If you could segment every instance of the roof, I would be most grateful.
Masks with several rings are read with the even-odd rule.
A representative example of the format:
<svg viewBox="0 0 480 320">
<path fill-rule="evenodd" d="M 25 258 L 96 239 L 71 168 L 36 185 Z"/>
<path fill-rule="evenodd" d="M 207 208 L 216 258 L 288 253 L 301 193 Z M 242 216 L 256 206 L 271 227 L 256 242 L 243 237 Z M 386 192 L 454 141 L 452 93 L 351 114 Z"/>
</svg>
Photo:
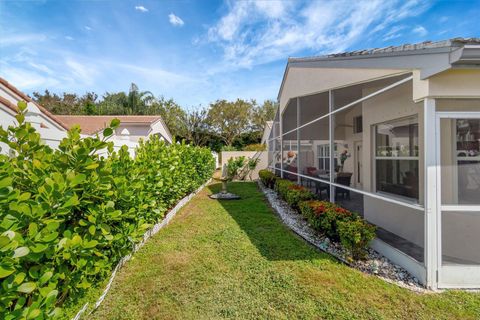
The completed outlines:
<svg viewBox="0 0 480 320">
<path fill-rule="evenodd" d="M 6 87 L 12 91 L 22 99 L 28 102 L 34 103 L 39 109 L 42 113 L 64 129 L 68 129 L 65 123 L 63 123 L 60 119 L 45 108 L 37 103 L 27 95 L 11 84 L 6 80 L 0 76 L 0 84 L 2 84 Z M 17 113 L 18 109 L 16 105 L 3 98 L 0 101 L 1 102 L 11 109 Z"/>
<path fill-rule="evenodd" d="M 462 47 L 466 45 L 480 45 L 480 38 L 453 38 L 445 40 L 433 42 L 429 41 L 413 44 L 405 44 L 397 46 L 391 46 L 380 48 L 367 49 L 347 52 L 319 56 L 299 58 L 288 58 L 289 62 L 304 61 L 311 61 L 320 60 L 343 57 L 369 56 L 373 56 L 381 54 L 400 54 L 415 51 L 431 49 L 445 48 L 449 48 L 453 49 Z"/>
<path fill-rule="evenodd" d="M 149 126 L 158 121 L 162 121 L 163 123 L 161 116 L 155 115 L 151 116 L 137 115 L 117 115 L 95 116 L 71 115 L 58 115 L 57 117 L 66 124 L 70 128 L 75 125 L 79 125 L 82 129 L 82 133 L 90 135 L 98 132 L 102 130 L 108 126 L 113 119 L 119 119 L 121 123 L 140 124 L 149 125 Z"/>
<path fill-rule="evenodd" d="M 277 99 L 280 99 L 284 84 L 286 80 L 289 68 L 293 67 L 298 68 L 349 68 L 388 69 L 411 70 L 416 69 L 420 70 L 421 79 L 426 79 L 436 74 L 452 68 L 475 68 L 480 67 L 480 38 L 454 38 L 435 42 L 429 41 L 413 44 L 406 44 L 381 48 L 377 48 L 301 58 L 289 58 Z"/>
</svg>

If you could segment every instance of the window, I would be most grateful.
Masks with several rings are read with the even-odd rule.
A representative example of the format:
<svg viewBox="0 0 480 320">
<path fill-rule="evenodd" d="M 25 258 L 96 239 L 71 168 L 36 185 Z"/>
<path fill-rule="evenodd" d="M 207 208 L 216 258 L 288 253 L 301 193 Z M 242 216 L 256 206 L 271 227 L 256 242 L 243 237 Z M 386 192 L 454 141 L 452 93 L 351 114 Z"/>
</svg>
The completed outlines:
<svg viewBox="0 0 480 320">
<path fill-rule="evenodd" d="M 318 168 L 321 170 L 325 170 L 325 171 L 329 170 L 330 161 L 329 154 L 330 154 L 329 149 L 329 144 L 325 144 L 321 145 L 318 145 Z"/>
<path fill-rule="evenodd" d="M 417 117 L 413 117 L 380 124 L 375 127 L 375 142 L 376 192 L 382 192 L 408 198 L 417 202 L 419 198 L 419 178 L 418 121 Z"/>
<path fill-rule="evenodd" d="M 354 130 L 353 128 L 355 134 L 364 132 L 363 131 L 363 118 L 362 116 L 358 116 L 353 118 L 354 123 L 353 126 Z"/>
<path fill-rule="evenodd" d="M 317 146 L 318 162 L 318 168 L 321 170 L 329 171 L 330 169 L 330 148 L 329 144 L 323 144 Z M 337 156 L 336 152 L 334 154 L 334 168 L 336 168 L 338 164 Z M 335 145 L 335 149 L 334 151 L 336 151 L 336 144 Z"/>
<path fill-rule="evenodd" d="M 284 140 L 283 143 L 283 151 L 297 151 L 298 147 L 297 145 L 297 141 L 295 140 Z"/>
</svg>

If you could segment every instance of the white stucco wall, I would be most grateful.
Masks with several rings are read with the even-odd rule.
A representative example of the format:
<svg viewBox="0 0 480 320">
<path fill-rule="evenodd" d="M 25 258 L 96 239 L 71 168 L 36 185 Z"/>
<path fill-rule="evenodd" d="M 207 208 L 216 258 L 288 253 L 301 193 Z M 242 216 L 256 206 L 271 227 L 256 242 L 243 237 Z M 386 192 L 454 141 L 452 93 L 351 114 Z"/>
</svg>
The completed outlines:
<svg viewBox="0 0 480 320">
<path fill-rule="evenodd" d="M 461 69 L 451 69 L 433 76 L 425 80 L 420 80 L 420 75 L 418 71 L 414 72 L 414 89 L 413 99 L 417 101 L 426 98 L 424 97 L 443 98 L 480 98 L 480 70 L 476 69 L 463 70 Z"/>
<path fill-rule="evenodd" d="M 152 126 L 150 134 L 154 134 L 158 133 L 162 135 L 168 143 L 173 143 L 171 135 L 168 130 L 169 129 L 165 127 L 162 121 L 156 121 Z"/>
<path fill-rule="evenodd" d="M 373 169 L 375 165 L 373 158 L 374 152 L 373 137 L 375 125 L 384 122 L 413 116 L 417 116 L 419 127 L 419 150 L 424 150 L 423 145 L 424 136 L 423 133 L 423 103 L 413 103 L 412 98 L 413 91 L 412 84 L 413 83 L 409 82 L 363 102 L 363 170 L 364 190 L 375 193 L 374 173 Z M 364 199 L 364 206 L 365 218 L 370 221 L 418 245 L 423 246 L 424 238 L 424 212 L 422 211 L 400 206 L 381 200 L 366 196 Z M 424 167 L 420 164 L 424 163 L 424 155 L 420 151 L 419 158 L 419 193 L 420 203 L 423 204 L 424 174 Z"/>
</svg>

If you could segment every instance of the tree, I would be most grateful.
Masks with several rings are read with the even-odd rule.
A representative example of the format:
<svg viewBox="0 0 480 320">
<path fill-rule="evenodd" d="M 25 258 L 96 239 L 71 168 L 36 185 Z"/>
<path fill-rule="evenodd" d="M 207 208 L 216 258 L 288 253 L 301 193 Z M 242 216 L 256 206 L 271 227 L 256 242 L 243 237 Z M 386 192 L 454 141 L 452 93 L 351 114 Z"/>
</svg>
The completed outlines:
<svg viewBox="0 0 480 320">
<path fill-rule="evenodd" d="M 147 109 L 151 104 L 155 102 L 155 98 L 153 94 L 149 91 L 139 91 L 138 86 L 133 82 L 130 87 L 128 96 L 127 100 L 127 104 L 125 107 L 127 111 L 127 114 L 134 114 L 132 115 L 141 114 L 145 114 Z"/>
<path fill-rule="evenodd" d="M 252 114 L 252 130 L 257 131 L 263 133 L 267 121 L 271 121 L 275 118 L 275 113 L 278 107 L 278 102 L 271 100 L 265 100 L 261 106 L 259 105 L 254 108 Z"/>
<path fill-rule="evenodd" d="M 93 92 L 88 92 L 80 97 L 76 94 L 72 93 L 65 93 L 61 96 L 56 94 L 52 94 L 47 90 L 45 90 L 44 94 L 37 92 L 32 93 L 35 101 L 50 111 L 55 114 L 69 114 L 73 115 L 90 114 L 97 114 L 96 102 L 98 95 Z"/>
<path fill-rule="evenodd" d="M 173 99 L 166 99 L 162 96 L 154 101 L 146 110 L 146 114 L 156 115 L 160 115 L 164 120 L 172 135 L 178 139 L 185 138 L 185 122 L 187 114 Z"/>
<path fill-rule="evenodd" d="M 127 96 L 125 92 L 111 93 L 107 92 L 102 96 L 102 101 L 98 103 L 97 107 L 98 111 L 98 114 L 107 115 L 122 115 L 126 114 L 125 106 L 127 105 Z"/>
<path fill-rule="evenodd" d="M 210 136 L 210 127 L 207 120 L 208 118 L 208 111 L 204 109 L 198 110 L 193 110 L 187 113 L 185 113 L 182 119 L 183 127 L 182 135 L 187 141 L 192 143 L 198 146 L 204 146 L 208 143 Z"/>
<path fill-rule="evenodd" d="M 210 105 L 208 113 L 208 122 L 210 125 L 212 130 L 229 146 L 231 146 L 235 138 L 247 130 L 250 124 L 250 118 L 252 110 L 256 103 L 254 100 L 246 101 L 238 98 L 235 102 L 231 102 L 224 100 L 218 100 Z"/>
<path fill-rule="evenodd" d="M 96 115 L 98 112 L 96 102 L 98 98 L 97 94 L 93 92 L 88 92 L 79 98 L 79 103 L 82 107 L 82 114 L 89 115 Z"/>
</svg>

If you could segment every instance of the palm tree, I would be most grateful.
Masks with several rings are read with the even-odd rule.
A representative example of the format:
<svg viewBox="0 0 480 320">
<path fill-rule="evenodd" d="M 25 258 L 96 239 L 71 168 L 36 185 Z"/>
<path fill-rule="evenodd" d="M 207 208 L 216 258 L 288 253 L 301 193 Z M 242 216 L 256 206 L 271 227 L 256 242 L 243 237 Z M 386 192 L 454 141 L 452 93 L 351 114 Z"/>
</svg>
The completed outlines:
<svg viewBox="0 0 480 320">
<path fill-rule="evenodd" d="M 138 86 L 134 83 L 132 83 L 129 92 L 125 108 L 128 114 L 144 114 L 147 107 L 151 105 L 155 101 L 155 97 L 152 92 L 148 91 L 139 91 Z"/>
</svg>

